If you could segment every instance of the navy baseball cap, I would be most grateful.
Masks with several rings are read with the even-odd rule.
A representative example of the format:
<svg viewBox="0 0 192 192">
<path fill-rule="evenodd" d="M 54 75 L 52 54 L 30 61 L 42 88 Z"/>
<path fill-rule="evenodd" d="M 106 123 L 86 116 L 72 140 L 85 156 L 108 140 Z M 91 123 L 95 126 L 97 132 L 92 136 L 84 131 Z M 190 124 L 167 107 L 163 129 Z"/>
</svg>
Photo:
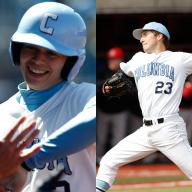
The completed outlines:
<svg viewBox="0 0 192 192">
<path fill-rule="evenodd" d="M 133 30 L 133 37 L 138 40 L 140 40 L 141 36 L 141 33 L 146 30 L 153 30 L 163 34 L 164 35 L 168 38 L 168 40 L 170 39 L 170 35 L 166 27 L 160 23 L 155 22 L 152 22 L 145 24 L 143 28 Z"/>
</svg>

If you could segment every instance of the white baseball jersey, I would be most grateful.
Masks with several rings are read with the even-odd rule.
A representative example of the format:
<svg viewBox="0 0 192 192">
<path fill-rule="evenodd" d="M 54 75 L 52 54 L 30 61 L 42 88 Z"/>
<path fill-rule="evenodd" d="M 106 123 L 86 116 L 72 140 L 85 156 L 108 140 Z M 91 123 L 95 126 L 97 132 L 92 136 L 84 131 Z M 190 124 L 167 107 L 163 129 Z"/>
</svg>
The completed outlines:
<svg viewBox="0 0 192 192">
<path fill-rule="evenodd" d="M 0 120 L 4 130 L 10 128 L 20 116 L 24 114 L 28 114 L 33 116 L 38 117 L 38 128 L 40 129 L 40 133 L 38 139 L 42 140 L 47 137 L 56 130 L 66 123 L 71 119 L 84 110 L 92 108 L 95 110 L 93 103 L 95 103 L 95 86 L 89 83 L 85 83 L 77 84 L 73 82 L 70 82 L 60 90 L 52 97 L 38 108 L 31 112 L 26 109 L 26 107 L 18 103 L 16 99 L 17 94 L 12 97 L 4 103 L 0 105 Z M 56 192 L 95 192 L 95 176 L 96 172 L 95 168 L 96 160 L 95 145 L 92 145 L 74 154 L 67 156 L 69 157 L 63 156 L 62 159 L 58 159 L 53 162 L 49 162 L 40 169 L 36 169 L 30 176 L 30 181 L 23 191 L 28 192 L 32 191 L 37 183 L 39 179 L 43 179 L 49 176 L 50 174 L 59 163 L 63 164 L 65 168 L 65 172 L 60 179 L 60 183 L 56 184 Z"/>
<path fill-rule="evenodd" d="M 148 119 L 166 116 L 173 114 L 178 113 L 179 109 L 179 105 L 182 97 L 182 91 L 186 76 L 192 73 L 192 54 L 181 52 L 177 52 L 165 51 L 158 54 L 153 53 L 149 54 L 141 52 L 136 53 L 131 60 L 126 63 L 121 63 L 120 66 L 123 71 L 129 76 L 134 76 L 136 84 L 138 88 L 138 95 L 140 104 L 144 118 Z"/>
</svg>

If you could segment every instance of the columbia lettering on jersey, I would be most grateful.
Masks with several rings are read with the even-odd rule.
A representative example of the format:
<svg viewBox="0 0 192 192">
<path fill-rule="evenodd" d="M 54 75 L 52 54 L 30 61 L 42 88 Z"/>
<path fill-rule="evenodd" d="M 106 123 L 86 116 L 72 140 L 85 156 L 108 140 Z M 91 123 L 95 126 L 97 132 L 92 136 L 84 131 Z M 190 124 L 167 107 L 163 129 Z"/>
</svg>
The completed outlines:
<svg viewBox="0 0 192 192">
<path fill-rule="evenodd" d="M 136 53 L 131 60 L 126 63 L 121 63 L 120 66 L 123 71 L 129 76 L 134 76 L 137 88 L 138 88 L 138 95 L 141 108 L 142 112 L 144 118 L 151 118 L 167 116 L 178 113 L 179 109 L 179 105 L 182 97 L 182 91 L 184 83 L 186 78 L 192 71 L 192 57 L 190 53 L 180 52 L 164 51 L 158 54 L 154 53 L 150 54 L 142 52 Z"/>
<path fill-rule="evenodd" d="M 63 169 L 64 174 L 68 175 L 72 175 L 72 172 L 69 165 L 68 158 L 67 156 L 62 156 L 64 157 L 56 159 L 53 161 L 51 161 L 47 163 L 43 163 L 43 164 L 36 167 L 36 169 L 40 169 L 39 170 L 43 169 L 47 169 L 51 171 L 55 169 L 59 164 L 60 164 L 64 165 L 61 167 L 64 167 L 64 171 Z M 35 138 L 31 144 L 31 145 L 28 146 L 28 148 L 30 148 L 34 145 L 38 143 L 40 143 L 41 140 L 39 138 Z M 47 138 L 42 138 L 42 140 L 46 139 Z"/>
<path fill-rule="evenodd" d="M 137 68 L 136 69 L 134 72 L 134 76 L 136 81 L 138 81 L 141 77 L 152 76 L 150 75 L 159 76 L 165 76 L 172 80 L 173 82 L 175 78 L 175 72 L 174 72 L 175 70 L 173 66 L 171 66 L 161 63 L 156 63 L 152 62 L 150 63 Z"/>
</svg>

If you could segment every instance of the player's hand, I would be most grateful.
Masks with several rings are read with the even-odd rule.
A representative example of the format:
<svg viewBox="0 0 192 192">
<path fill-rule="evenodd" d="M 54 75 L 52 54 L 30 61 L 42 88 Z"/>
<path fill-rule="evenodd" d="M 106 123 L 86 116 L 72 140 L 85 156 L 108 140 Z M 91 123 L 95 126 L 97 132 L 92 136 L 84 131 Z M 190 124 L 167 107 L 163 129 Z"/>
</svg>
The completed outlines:
<svg viewBox="0 0 192 192">
<path fill-rule="evenodd" d="M 16 124 L 6 135 L 0 142 L 0 181 L 5 178 L 13 174 L 17 173 L 20 167 L 21 163 L 27 159 L 32 156 L 37 152 L 39 151 L 40 147 L 41 146 L 36 145 L 30 149 L 23 150 L 33 141 L 35 137 L 39 132 L 39 130 L 34 128 L 36 124 L 34 121 L 29 124 L 20 134 L 15 137 L 15 133 L 16 133 L 20 125 L 23 124 L 26 118 L 22 117 Z"/>
<path fill-rule="evenodd" d="M 4 191 L 21 192 L 22 188 L 23 188 L 27 179 L 27 176 L 28 172 L 24 169 L 21 167 L 19 167 L 17 173 L 13 175 L 8 177 L 0 182 L 0 184 L 3 192 Z"/>
<path fill-rule="evenodd" d="M 102 88 L 102 91 L 104 95 L 105 95 L 109 94 L 112 88 L 111 86 L 107 86 L 104 84 Z"/>
<path fill-rule="evenodd" d="M 103 90 L 102 90 L 105 96 L 120 98 L 122 96 L 130 96 L 134 95 L 134 97 L 136 92 L 137 94 L 137 90 L 135 82 L 133 78 L 128 76 L 120 69 L 119 71 L 114 74 L 108 79 L 107 79 L 103 85 Z"/>
</svg>

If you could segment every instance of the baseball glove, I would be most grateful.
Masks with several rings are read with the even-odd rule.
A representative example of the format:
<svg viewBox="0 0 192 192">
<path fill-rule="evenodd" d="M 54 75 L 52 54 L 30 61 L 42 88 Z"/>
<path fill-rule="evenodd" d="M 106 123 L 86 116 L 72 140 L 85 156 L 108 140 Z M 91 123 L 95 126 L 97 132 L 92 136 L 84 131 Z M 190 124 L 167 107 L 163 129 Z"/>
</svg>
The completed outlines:
<svg viewBox="0 0 192 192">
<path fill-rule="evenodd" d="M 134 78 L 127 76 L 121 69 L 116 73 L 103 84 L 103 92 L 105 96 L 116 97 L 120 97 L 126 95 L 134 95 L 137 91 L 137 89 L 135 83 Z"/>
</svg>

